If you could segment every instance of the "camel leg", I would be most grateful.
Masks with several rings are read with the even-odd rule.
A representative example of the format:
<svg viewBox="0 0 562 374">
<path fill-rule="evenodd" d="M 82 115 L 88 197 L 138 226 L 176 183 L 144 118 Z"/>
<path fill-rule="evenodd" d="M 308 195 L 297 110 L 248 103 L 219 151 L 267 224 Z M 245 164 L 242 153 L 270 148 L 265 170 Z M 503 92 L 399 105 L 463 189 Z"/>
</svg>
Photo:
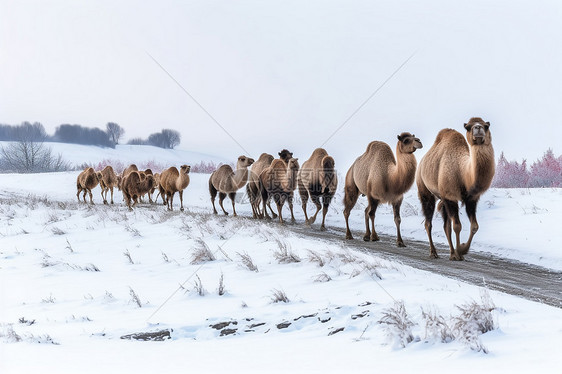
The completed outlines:
<svg viewBox="0 0 562 374">
<path fill-rule="evenodd" d="M 278 211 L 279 222 L 284 225 L 284 221 L 282 217 L 282 210 L 283 202 L 281 197 L 279 194 L 275 194 L 273 197 L 274 200 L 276 204 Z"/>
<path fill-rule="evenodd" d="M 375 223 L 374 225 L 375 215 L 376 211 L 379 204 L 379 200 L 373 199 L 375 198 L 368 197 L 368 206 L 365 211 L 365 215 L 366 233 L 364 237 L 364 241 L 379 241 L 380 239 L 375 229 Z M 371 224 L 372 230 L 373 231 L 369 230 L 369 219 Z"/>
<path fill-rule="evenodd" d="M 311 217 L 309 221 L 310 221 L 309 224 L 313 224 L 314 223 L 316 219 L 318 214 L 322 207 L 322 205 L 320 201 L 320 195 L 316 193 L 312 193 L 314 194 L 311 194 L 311 199 L 313 203 L 314 203 L 316 207 L 316 211 L 314 215 Z"/>
<path fill-rule="evenodd" d="M 179 191 L 177 192 L 179 192 L 180 202 L 180 211 L 184 211 L 183 200 L 183 190 Z"/>
<path fill-rule="evenodd" d="M 88 193 L 90 198 L 90 202 L 93 206 L 94 204 L 93 199 L 93 195 L 91 189 L 88 189 Z"/>
<path fill-rule="evenodd" d="M 224 209 L 223 204 L 223 202 L 227 195 L 225 194 L 227 193 L 220 192 L 218 193 L 219 197 L 219 204 L 225 215 L 228 215 L 228 212 Z"/>
<path fill-rule="evenodd" d="M 235 208 L 235 204 L 236 192 L 231 192 L 233 193 L 229 193 L 228 195 L 231 201 L 233 210 L 233 216 L 237 216 L 237 214 Z"/>
<path fill-rule="evenodd" d="M 299 179 L 298 188 L 299 193 L 301 200 L 301 204 L 305 217 L 305 224 L 309 225 L 310 224 L 307 212 L 307 204 L 309 196 L 309 192 L 301 181 Z"/>
<path fill-rule="evenodd" d="M 101 188 L 101 197 L 104 204 L 107 204 L 107 201 L 105 197 L 104 199 L 104 188 Z"/>
<path fill-rule="evenodd" d="M 267 205 L 268 206 L 270 211 L 271 211 L 271 216 L 273 219 L 277 218 L 277 215 L 273 210 L 270 204 L 270 202 L 268 202 Z"/>
<path fill-rule="evenodd" d="M 402 199 L 400 199 L 400 200 L 394 203 L 393 202 L 394 219 L 397 230 L 397 246 L 400 247 L 406 247 L 401 236 L 400 223 L 401 225 L 400 208 L 402 203 Z"/>
<path fill-rule="evenodd" d="M 174 194 L 173 192 L 171 193 L 167 193 L 167 201 L 168 209 L 169 211 L 173 211 L 173 200 Z"/>
<path fill-rule="evenodd" d="M 114 203 L 113 197 L 114 191 L 112 186 L 110 190 L 111 192 L 111 204 L 115 204 Z"/>
<path fill-rule="evenodd" d="M 293 193 L 292 193 L 286 198 L 288 201 L 288 203 L 291 215 L 291 222 L 294 223 L 296 222 L 296 220 L 294 216 L 293 205 Z"/>
<path fill-rule="evenodd" d="M 458 206 L 457 202 L 448 200 L 443 200 L 441 205 L 443 205 L 441 210 L 444 215 L 444 220 L 446 218 L 444 227 L 447 238 L 450 248 L 450 260 L 463 260 L 462 256 L 453 248 L 452 237 L 452 228 L 456 235 L 456 248 L 459 248 L 460 244 L 460 232 L 462 228 L 459 217 L 458 210 Z"/>
<path fill-rule="evenodd" d="M 78 190 L 76 195 L 79 203 L 80 203 L 80 198 L 79 196 L 82 191 L 83 190 L 79 189 Z"/>
<path fill-rule="evenodd" d="M 321 231 L 325 231 L 326 229 L 325 224 L 325 220 L 328 210 L 330 202 L 331 202 L 332 196 L 330 196 L 324 195 L 322 199 L 323 201 L 323 214 L 321 227 Z"/>
<path fill-rule="evenodd" d="M 359 191 L 355 184 L 351 185 L 345 185 L 344 204 L 344 209 L 343 213 L 345 218 L 346 224 L 346 239 L 353 239 L 353 237 L 349 227 L 349 216 L 351 211 L 355 205 L 359 196 Z"/>
<path fill-rule="evenodd" d="M 457 248 L 461 255 L 466 254 L 469 250 L 473 238 L 477 231 L 478 231 L 479 227 L 476 217 L 476 209 L 478 200 L 476 200 L 469 198 L 464 201 L 468 218 L 469 218 L 471 226 L 470 227 L 470 232 L 469 237 L 466 243 L 462 244 Z"/>
<path fill-rule="evenodd" d="M 218 192 L 216 188 L 215 189 L 211 182 L 209 182 L 209 188 L 211 199 L 212 204 L 213 208 L 213 212 L 215 215 L 218 214 L 218 213 L 215 206 L 215 199 Z"/>
<path fill-rule="evenodd" d="M 425 229 L 427 233 L 429 241 L 430 247 L 430 258 L 438 258 L 438 255 L 432 239 L 432 221 L 435 209 L 435 205 L 436 201 L 435 197 L 430 193 L 425 194 L 419 193 L 418 195 L 421 202 L 422 208 L 423 213 L 425 218 Z"/>
</svg>

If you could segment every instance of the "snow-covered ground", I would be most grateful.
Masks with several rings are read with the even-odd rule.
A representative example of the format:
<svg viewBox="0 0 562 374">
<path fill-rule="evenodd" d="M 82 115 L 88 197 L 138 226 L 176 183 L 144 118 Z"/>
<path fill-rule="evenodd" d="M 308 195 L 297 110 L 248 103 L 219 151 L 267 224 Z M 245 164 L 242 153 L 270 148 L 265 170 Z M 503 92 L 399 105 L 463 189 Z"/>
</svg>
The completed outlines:
<svg viewBox="0 0 562 374">
<path fill-rule="evenodd" d="M 441 371 L 472 372 L 476 370 L 523 372 L 541 367 L 550 373 L 562 364 L 557 345 L 562 333 L 562 310 L 439 276 L 346 248 L 345 241 L 331 242 L 299 237 L 275 223 L 249 220 L 250 209 L 241 196 L 237 209 L 240 217 L 212 216 L 207 189 L 208 175 L 194 174 L 184 196 L 184 211 L 167 212 L 164 206 L 144 204 L 129 213 L 118 192 L 115 206 L 101 205 L 100 188 L 94 189 L 94 207 L 75 201 L 75 172 L 33 175 L 0 175 L 0 369 L 1 373 L 40 372 L 194 372 L 373 372 Z M 556 246 L 562 203 L 562 190 L 495 190 L 488 191 L 481 200 L 478 215 L 480 228 L 471 251 L 482 251 L 562 270 L 562 256 Z M 426 239 L 415 191 L 408 192 L 402 210 L 404 239 Z M 411 342 L 403 347 L 399 332 L 387 330 L 382 322 L 402 302 L 405 308 L 404 316 L 411 321 Z M 481 335 L 472 330 L 475 325 L 461 317 L 462 308 L 482 312 L 479 322 L 491 316 L 495 329 Z M 394 225 L 390 208 L 381 206 L 375 219 L 379 232 L 394 235 Z M 146 342 L 119 338 L 132 333 L 169 331 L 171 340 Z M 329 214 L 328 226 L 343 226 L 341 187 Z M 363 232 L 363 199 L 352 213 L 354 232 Z M 215 256 L 213 261 L 192 261 L 207 249 Z M 440 221 L 434 228 L 437 241 L 444 242 Z M 299 204 L 294 206 L 298 224 L 303 225 L 303 215 Z M 449 332 L 439 320 L 451 328 L 462 325 L 464 332 Z M 243 260 L 245 256 L 258 268 L 251 272 Z M 292 253 L 300 262 L 284 262 Z M 284 294 L 289 302 L 271 301 Z M 217 294 L 223 278 L 224 295 Z M 492 309 L 489 315 L 481 310 Z"/>
</svg>

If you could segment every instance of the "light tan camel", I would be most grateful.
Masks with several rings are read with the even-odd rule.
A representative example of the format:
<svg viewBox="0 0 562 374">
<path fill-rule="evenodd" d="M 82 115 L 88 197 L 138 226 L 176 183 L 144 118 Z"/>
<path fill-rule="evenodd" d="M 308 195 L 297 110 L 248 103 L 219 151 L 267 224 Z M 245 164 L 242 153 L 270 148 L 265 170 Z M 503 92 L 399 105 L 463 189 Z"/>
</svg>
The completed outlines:
<svg viewBox="0 0 562 374">
<path fill-rule="evenodd" d="M 88 193 L 90 198 L 90 203 L 94 205 L 93 198 L 91 190 L 97 186 L 99 182 L 98 176 L 92 167 L 88 167 L 79 174 L 77 178 L 77 192 L 76 197 L 77 195 L 78 202 L 80 202 L 79 194 L 83 191 L 83 199 L 86 204 L 86 193 Z"/>
<path fill-rule="evenodd" d="M 263 211 L 267 218 L 271 218 L 267 215 L 266 205 L 272 197 L 277 206 L 278 213 L 280 224 L 284 223 L 282 216 L 282 207 L 285 201 L 287 201 L 290 209 L 292 222 L 296 222 L 293 211 L 293 195 L 297 185 L 297 176 L 299 168 L 298 158 L 290 158 L 287 164 L 281 159 L 274 160 L 271 165 L 260 174 L 260 189 L 262 196 Z"/>
<path fill-rule="evenodd" d="M 248 179 L 248 167 L 254 163 L 254 159 L 242 155 L 237 159 L 236 171 L 234 171 L 230 165 L 222 165 L 212 173 L 209 179 L 209 190 L 214 214 L 218 213 L 215 207 L 215 199 L 218 192 L 219 198 L 219 204 L 225 215 L 228 215 L 223 205 L 224 198 L 228 195 L 232 203 L 233 215 L 237 216 L 235 208 L 235 201 L 236 191 L 244 186 Z"/>
<path fill-rule="evenodd" d="M 160 184 L 160 173 L 154 173 L 155 185 L 149 192 L 149 201 L 152 202 L 157 202 L 158 198 L 160 194 L 159 191 L 153 201 L 152 196 L 158 188 Z M 164 202 L 164 198 L 162 198 L 163 200 Z"/>
<path fill-rule="evenodd" d="M 179 192 L 180 202 L 180 210 L 184 211 L 183 202 L 183 191 L 189 184 L 190 180 L 189 176 L 190 166 L 186 165 L 182 165 L 179 170 L 175 167 L 171 167 L 163 171 L 160 176 L 160 182 L 159 189 L 164 201 L 164 205 L 167 205 L 169 211 L 173 211 L 173 199 L 175 192 Z"/>
<path fill-rule="evenodd" d="M 151 175 L 147 175 L 143 180 L 138 171 L 132 171 L 122 180 L 122 186 L 123 196 L 126 203 L 130 211 L 138 202 L 138 198 L 143 194 L 150 190 L 155 185 L 154 177 Z"/>
<path fill-rule="evenodd" d="M 111 166 L 107 165 L 103 170 L 97 172 L 97 174 L 101 189 L 101 194 L 104 204 L 108 204 L 107 197 L 108 192 L 111 191 L 111 204 L 114 204 L 113 196 L 115 192 L 112 190 L 118 186 L 118 179 L 116 174 Z"/>
<path fill-rule="evenodd" d="M 401 236 L 400 225 L 401 221 L 400 210 L 404 193 L 410 189 L 414 181 L 417 162 L 413 153 L 422 147 L 420 140 L 410 133 L 404 132 L 398 136 L 398 142 L 396 148 L 396 160 L 391 149 L 385 142 L 374 141 L 369 144 L 366 151 L 354 162 L 346 175 L 344 205 L 344 215 L 346 222 L 346 239 L 353 239 L 348 222 L 350 213 L 360 194 L 367 196 L 368 205 L 365 211 L 365 220 L 366 232 L 362 240 L 378 241 L 379 237 L 375 230 L 374 222 L 376 209 L 380 203 L 389 203 L 393 206 L 395 224 L 397 231 L 397 247 L 406 247 Z M 369 226 L 369 218 L 372 226 L 372 233 Z"/>
<path fill-rule="evenodd" d="M 335 160 L 330 156 L 324 148 L 316 148 L 308 160 L 304 162 L 298 173 L 298 187 L 306 222 L 309 226 L 314 223 L 321 208 L 323 209 L 323 214 L 321 230 L 325 230 L 325 219 L 329 205 L 336 191 L 337 185 L 337 175 L 335 169 Z M 309 197 L 316 207 L 316 211 L 312 217 L 308 218 L 306 207 Z M 319 202 L 322 198 L 322 204 Z"/>
<path fill-rule="evenodd" d="M 432 239 L 432 220 L 435 208 L 436 199 L 440 199 L 438 208 L 444 220 L 444 228 L 450 249 L 450 260 L 463 260 L 463 256 L 468 253 L 473 237 L 479 228 L 476 218 L 476 210 L 479 197 L 490 187 L 495 171 L 494 153 L 489 122 L 484 122 L 481 118 L 475 117 L 463 125 L 466 130 L 466 141 L 461 133 L 452 129 L 444 129 L 439 132 L 434 144 L 420 162 L 416 177 L 418 192 L 425 218 L 425 227 L 429 240 L 431 258 L 439 258 Z M 465 205 L 467 214 L 471 224 L 469 237 L 466 243 L 460 244 L 460 234 L 462 227 L 460 222 L 458 204 L 459 200 Z M 451 229 L 456 233 L 456 249 L 452 246 Z"/>
</svg>

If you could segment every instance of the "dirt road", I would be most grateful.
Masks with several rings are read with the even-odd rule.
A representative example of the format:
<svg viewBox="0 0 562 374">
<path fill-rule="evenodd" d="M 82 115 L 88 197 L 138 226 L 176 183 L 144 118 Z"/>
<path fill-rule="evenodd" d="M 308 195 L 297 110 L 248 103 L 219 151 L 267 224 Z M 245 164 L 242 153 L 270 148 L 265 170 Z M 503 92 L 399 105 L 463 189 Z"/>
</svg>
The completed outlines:
<svg viewBox="0 0 562 374">
<path fill-rule="evenodd" d="M 287 229 L 297 234 L 322 240 L 337 241 L 344 242 L 347 247 L 370 253 L 375 253 L 384 258 L 399 261 L 406 265 L 481 286 L 485 283 L 487 287 L 531 300 L 562 308 L 562 272 L 552 270 L 516 261 L 504 259 L 483 253 L 469 252 L 465 257 L 465 261 L 449 261 L 449 247 L 437 246 L 440 259 L 430 259 L 428 243 L 404 239 L 408 248 L 396 248 L 394 237 L 380 235 L 381 241 L 377 242 L 363 242 L 362 237 L 363 233 L 354 233 L 356 240 L 345 240 L 345 230 L 337 228 L 331 228 L 324 232 L 319 231 L 317 227 L 309 228 L 304 225 L 286 225 Z"/>
</svg>

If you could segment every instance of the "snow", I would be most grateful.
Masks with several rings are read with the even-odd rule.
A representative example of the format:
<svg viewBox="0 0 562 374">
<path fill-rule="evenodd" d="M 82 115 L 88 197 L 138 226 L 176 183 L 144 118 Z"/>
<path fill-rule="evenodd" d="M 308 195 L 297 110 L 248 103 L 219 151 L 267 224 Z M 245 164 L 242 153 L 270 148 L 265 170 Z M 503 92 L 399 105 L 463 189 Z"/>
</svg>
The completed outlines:
<svg viewBox="0 0 562 374">
<path fill-rule="evenodd" d="M 426 372 L 443 371 L 454 367 L 456 372 L 467 373 L 477 370 L 525 372 L 541 365 L 547 372 L 561 366 L 558 344 L 562 331 L 562 310 L 443 277 L 347 248 L 345 241 L 326 241 L 298 236 L 275 222 L 253 221 L 250 208 L 241 195 L 237 204 L 238 217 L 213 216 L 207 189 L 208 174 L 193 174 L 184 195 L 185 212 L 180 212 L 177 198 L 174 212 L 167 212 L 163 205 L 142 204 L 129 213 L 118 192 L 113 207 L 101 204 L 99 187 L 94 190 L 94 206 L 76 202 L 75 181 L 78 172 L 29 175 L 11 174 L 0 176 L 0 373 L 54 372 L 61 373 L 136 372 L 305 372 Z M 477 211 L 480 227 L 471 250 L 486 252 L 555 269 L 562 270 L 562 257 L 555 245 L 562 204 L 562 189 L 491 190 L 484 195 Z M 491 314 L 497 328 L 477 337 L 488 353 L 474 350 L 459 339 L 444 343 L 427 333 L 422 311 L 434 310 L 451 324 L 460 307 L 473 301 L 483 304 L 487 293 L 495 306 Z M 380 320 L 396 301 L 403 301 L 411 321 L 414 340 L 403 349 L 397 341 L 388 337 Z M 402 211 L 404 240 L 426 240 L 415 190 L 407 193 Z M 382 205 L 377 213 L 376 225 L 379 232 L 395 235 L 391 209 Z M 119 339 L 128 334 L 170 330 L 171 339 L 163 342 Z M 329 213 L 327 225 L 343 227 L 341 185 Z M 356 235 L 363 230 L 363 210 L 365 202 L 362 197 L 352 213 L 352 229 Z M 207 246 L 216 260 L 192 264 L 194 252 Z M 300 258 L 300 263 L 280 263 L 277 259 L 284 248 Z M 233 335 L 220 336 L 220 331 L 209 326 L 225 322 L 237 330 Z M 249 255 L 259 271 L 249 271 L 240 260 L 243 253 Z M 290 302 L 272 303 L 275 291 L 284 292 Z M 434 224 L 435 240 L 444 243 L 441 225 Z M 299 203 L 294 206 L 298 226 L 304 223 Z M 218 296 L 220 277 L 224 278 L 225 295 Z M 310 259 L 313 254 L 323 259 L 323 266 Z M 195 289 L 198 282 L 206 292 L 201 297 Z M 290 325 L 282 330 L 277 326 L 288 321 Z M 90 146 L 92 157 L 100 150 Z M 160 160 L 173 164 L 176 158 Z M 147 150 L 141 150 L 135 157 L 141 157 Z"/>
</svg>

